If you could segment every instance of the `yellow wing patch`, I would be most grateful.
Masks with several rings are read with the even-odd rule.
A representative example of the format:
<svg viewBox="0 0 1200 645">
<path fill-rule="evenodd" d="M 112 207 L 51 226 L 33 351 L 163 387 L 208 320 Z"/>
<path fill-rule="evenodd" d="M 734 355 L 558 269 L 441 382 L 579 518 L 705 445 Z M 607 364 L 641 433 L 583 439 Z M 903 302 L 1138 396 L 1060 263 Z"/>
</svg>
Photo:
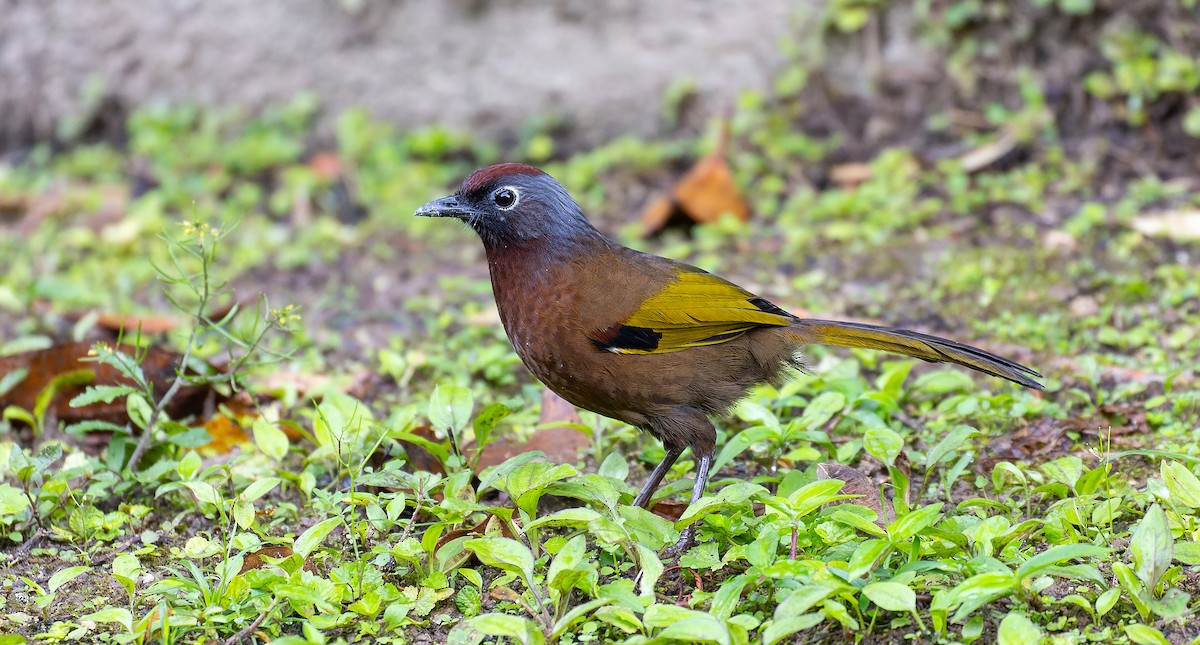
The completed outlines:
<svg viewBox="0 0 1200 645">
<path fill-rule="evenodd" d="M 663 290 L 644 301 L 639 309 L 626 320 L 593 335 L 593 341 L 599 348 L 616 353 L 641 354 L 673 352 L 690 348 L 727 342 L 756 327 L 790 325 L 795 319 L 773 304 L 721 278 L 705 272 L 680 272 L 677 280 L 668 284 Z"/>
</svg>

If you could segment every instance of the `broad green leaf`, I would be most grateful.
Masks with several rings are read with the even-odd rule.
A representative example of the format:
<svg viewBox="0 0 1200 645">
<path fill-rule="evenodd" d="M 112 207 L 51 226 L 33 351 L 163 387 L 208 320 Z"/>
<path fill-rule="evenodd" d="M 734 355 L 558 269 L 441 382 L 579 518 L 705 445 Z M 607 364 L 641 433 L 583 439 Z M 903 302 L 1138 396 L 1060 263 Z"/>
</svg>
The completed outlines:
<svg viewBox="0 0 1200 645">
<path fill-rule="evenodd" d="M 1174 559 L 1181 563 L 1192 566 L 1196 565 L 1200 565 L 1200 542 L 1184 541 L 1175 542 L 1174 551 Z"/>
<path fill-rule="evenodd" d="M 198 502 L 202 504 L 218 505 L 220 502 L 220 496 L 216 489 L 209 483 L 202 481 L 187 481 L 182 483 L 183 486 L 192 492 Z"/>
<path fill-rule="evenodd" d="M 65 584 L 82 574 L 90 570 L 90 567 L 85 565 L 68 567 L 58 571 L 50 577 L 47 586 L 50 593 L 54 593 Z"/>
<path fill-rule="evenodd" d="M 482 495 L 490 487 L 498 481 L 506 479 L 509 474 L 519 467 L 539 458 L 544 458 L 545 454 L 540 449 L 517 454 L 496 466 L 485 469 L 480 475 L 480 482 L 477 489 L 477 496 Z"/>
<path fill-rule="evenodd" d="M 894 612 L 912 612 L 916 609 L 915 605 L 916 597 L 915 592 L 907 586 L 893 582 L 879 582 L 866 585 L 861 592 L 876 605 L 886 610 Z"/>
<path fill-rule="evenodd" d="M 1171 495 L 1172 500 L 1193 509 L 1200 508 L 1200 480 L 1187 468 L 1183 464 L 1173 461 L 1162 461 L 1160 468 L 1161 476 Z"/>
<path fill-rule="evenodd" d="M 927 453 L 924 465 L 927 470 L 932 468 L 947 455 L 957 452 L 970 439 L 981 434 L 975 428 L 964 425 L 960 425 L 955 428 Z"/>
<path fill-rule="evenodd" d="M 849 579 L 853 580 L 868 574 L 876 568 L 882 558 L 892 547 L 892 543 L 884 539 L 869 539 L 859 544 L 851 556 L 848 563 L 848 570 Z"/>
<path fill-rule="evenodd" d="M 640 573 L 639 590 L 641 597 L 653 599 L 655 586 L 664 569 L 661 561 L 658 557 L 657 553 L 639 543 L 634 543 L 638 553 L 639 564 L 641 569 Z"/>
<path fill-rule="evenodd" d="M 293 546 L 293 552 L 303 558 L 307 558 L 324 540 L 331 531 L 340 524 L 342 518 L 336 517 L 332 517 L 315 524 L 295 539 Z"/>
<path fill-rule="evenodd" d="M 1105 591 L 1097 597 L 1095 605 L 1096 613 L 1097 617 L 1102 617 L 1108 613 L 1116 604 L 1120 597 L 1120 588 L 1113 587 Z"/>
<path fill-rule="evenodd" d="M 500 403 L 493 403 L 480 412 L 473 421 L 473 427 L 476 445 L 480 450 L 490 442 L 491 435 L 497 423 L 513 412 L 506 406 Z"/>
<path fill-rule="evenodd" d="M 713 643 L 719 645 L 730 645 L 732 640 L 727 627 L 713 616 L 704 614 L 696 614 L 673 622 L 657 634 L 658 639 L 680 641 L 688 643 Z"/>
<path fill-rule="evenodd" d="M 785 616 L 774 618 L 762 631 L 762 642 L 766 645 L 773 645 L 794 634 L 812 628 L 824 621 L 827 617 L 821 612 L 815 612 L 807 614 Z"/>
<path fill-rule="evenodd" d="M 829 390 L 822 393 L 813 399 L 805 408 L 799 422 L 800 426 L 807 429 L 818 428 L 822 426 L 832 419 L 834 415 L 843 411 L 848 403 L 845 395 L 840 392 Z"/>
<path fill-rule="evenodd" d="M 252 429 L 255 443 L 264 454 L 277 461 L 281 461 L 286 457 L 289 446 L 289 441 L 285 432 L 276 424 L 259 417 L 253 422 Z"/>
<path fill-rule="evenodd" d="M 274 489 L 282 481 L 276 477 L 266 477 L 261 479 L 257 479 L 246 488 L 239 496 L 244 502 L 254 502 Z"/>
<path fill-rule="evenodd" d="M 554 624 L 551 634 L 552 641 L 558 641 L 565 631 L 569 629 L 572 625 L 585 618 L 592 612 L 616 601 L 612 598 L 598 598 L 575 606 Z"/>
<path fill-rule="evenodd" d="M 1173 556 L 1174 543 L 1168 525 L 1166 514 L 1158 504 L 1152 504 L 1131 535 L 1129 548 L 1134 562 L 1134 569 L 1138 577 L 1148 590 L 1153 591 L 1169 566 Z"/>
<path fill-rule="evenodd" d="M 517 616 L 493 613 L 474 617 L 455 627 L 448 636 L 447 643 L 453 645 L 478 644 L 481 640 L 474 633 L 501 638 L 508 638 L 522 645 L 542 645 L 545 641 L 545 637 L 537 625 L 529 619 Z"/>
<path fill-rule="evenodd" d="M 1042 631 L 1023 614 L 1011 610 L 1001 622 L 997 634 L 997 645 L 1029 645 L 1039 643 L 1042 637 Z"/>
<path fill-rule="evenodd" d="M 597 609 L 594 615 L 594 617 L 609 625 L 615 627 L 626 634 L 633 634 L 643 629 L 643 625 L 635 613 L 626 607 L 610 605 Z"/>
<path fill-rule="evenodd" d="M 722 562 L 715 543 L 708 543 L 700 544 L 690 549 L 678 559 L 678 564 L 681 568 L 696 570 L 716 570 L 722 566 Z"/>
<path fill-rule="evenodd" d="M 28 368 L 18 368 L 10 371 L 0 377 L 0 396 L 5 395 L 25 379 L 29 372 Z"/>
<path fill-rule="evenodd" d="M 863 437 L 863 446 L 867 453 L 889 466 L 893 465 L 895 460 L 899 455 L 904 443 L 903 436 L 887 427 L 880 426 L 867 429 Z"/>
<path fill-rule="evenodd" d="M 788 513 L 789 519 L 794 520 L 804 517 L 814 512 L 829 502 L 855 498 L 851 495 L 842 495 L 838 494 L 845 484 L 841 479 L 819 479 L 803 486 L 790 494 L 787 500 L 790 508 Z M 774 507 L 769 497 L 767 501 L 769 507 Z"/>
<path fill-rule="evenodd" d="M 1112 571 L 1117 580 L 1137 609 L 1143 619 L 1148 618 L 1150 614 L 1150 608 L 1146 601 L 1148 595 L 1145 587 L 1138 577 L 1133 568 L 1122 562 L 1113 562 Z"/>
<path fill-rule="evenodd" d="M 17 514 L 29 507 L 29 501 L 22 491 L 23 490 L 6 483 L 0 483 L 0 518 Z"/>
<path fill-rule="evenodd" d="M 248 530 L 254 525 L 255 513 L 253 503 L 249 502 L 239 501 L 234 504 L 233 509 L 233 516 L 237 525 L 244 530 Z"/>
<path fill-rule="evenodd" d="M 1139 645 L 1172 645 L 1171 641 L 1166 638 L 1161 631 L 1153 627 L 1140 624 L 1133 624 L 1124 626 L 1125 635 L 1133 642 Z"/>
<path fill-rule="evenodd" d="M 804 614 L 832 595 L 838 590 L 834 587 L 820 584 L 808 584 L 798 588 L 784 598 L 776 607 L 774 613 L 775 620 L 779 620 Z"/>
<path fill-rule="evenodd" d="M 766 493 L 766 489 L 760 485 L 747 482 L 738 482 L 722 488 L 716 495 L 703 497 L 695 503 L 691 504 L 681 517 L 675 524 L 676 528 L 682 530 L 702 517 L 729 507 L 742 504 L 754 496 Z"/>
<path fill-rule="evenodd" d="M 713 594 L 710 612 L 720 620 L 726 620 L 732 615 L 738 604 L 745 587 L 752 581 L 744 574 L 740 574 L 731 578 L 722 581 L 716 592 Z"/>
<path fill-rule="evenodd" d="M 1006 571 L 988 571 L 970 577 L 952 589 L 940 591 L 935 594 L 931 609 L 946 611 L 957 608 L 950 621 L 957 623 L 965 619 L 975 610 L 990 601 L 1014 591 L 1014 576 Z"/>
<path fill-rule="evenodd" d="M 779 435 L 779 431 L 775 428 L 763 425 L 748 428 L 734 435 L 722 448 L 713 462 L 711 472 L 715 473 L 752 445 Z"/>
<path fill-rule="evenodd" d="M 893 522 L 888 526 L 887 532 L 893 544 L 906 542 L 926 527 L 931 526 L 939 519 L 942 503 L 938 502 L 912 511 Z"/>
<path fill-rule="evenodd" d="M 533 574 L 534 558 L 528 547 L 513 539 L 503 537 L 479 538 L 466 541 L 463 546 L 475 554 L 484 565 L 496 567 L 521 576 L 528 587 L 533 587 Z"/>
<path fill-rule="evenodd" d="M 575 507 L 561 510 L 549 515 L 544 515 L 525 524 L 525 530 L 535 529 L 545 526 L 562 526 L 576 528 L 585 528 L 592 522 L 601 517 L 599 513 L 589 508 L 583 507 Z"/>
<path fill-rule="evenodd" d="M 82 616 L 79 620 L 92 621 L 99 623 L 118 623 L 125 627 L 127 630 L 131 629 L 133 617 L 131 612 L 127 609 L 118 607 L 106 607 L 95 612 Z"/>
<path fill-rule="evenodd" d="M 582 567 L 586 558 L 586 541 L 582 533 L 570 539 L 553 559 L 546 573 L 546 585 L 552 590 L 558 591 L 559 597 L 564 597 L 569 594 L 574 587 L 576 582 L 586 573 L 587 569 Z"/>
<path fill-rule="evenodd" d="M 175 469 L 182 479 L 190 481 L 203 465 L 200 455 L 194 451 L 188 451 L 179 461 Z"/>
<path fill-rule="evenodd" d="M 600 476 L 617 480 L 622 482 L 627 478 L 629 469 L 628 463 L 622 454 L 616 451 L 608 453 L 600 465 L 597 472 Z"/>
<path fill-rule="evenodd" d="M 113 560 L 111 567 L 114 575 L 132 579 L 141 573 L 141 565 L 136 555 L 132 553 L 122 553 Z"/>
<path fill-rule="evenodd" d="M 126 397 L 126 410 L 132 423 L 137 427 L 144 430 L 146 429 L 153 415 L 153 407 L 143 393 L 133 393 Z"/>
<path fill-rule="evenodd" d="M 1002 491 L 1006 489 L 1006 485 L 1009 480 L 1016 482 L 1017 486 L 1026 486 L 1028 481 L 1024 472 L 1013 463 L 1006 461 L 1000 461 L 993 467 L 992 476 L 992 480 L 993 486 L 996 491 Z"/>
<path fill-rule="evenodd" d="M 1170 587 L 1164 591 L 1161 598 L 1157 598 L 1151 595 L 1146 598 L 1147 603 L 1153 613 L 1158 616 L 1169 620 L 1173 620 L 1181 617 L 1188 613 L 1188 604 L 1192 596 L 1178 587 Z"/>
<path fill-rule="evenodd" d="M 443 431 L 450 430 L 460 431 L 466 428 L 469 421 L 474 403 L 471 391 L 465 387 L 453 385 L 437 385 L 432 393 L 428 408 L 428 416 L 435 429 Z"/>
<path fill-rule="evenodd" d="M 1016 576 L 1019 581 L 1031 577 L 1050 567 L 1069 560 L 1088 558 L 1097 558 L 1108 553 L 1108 548 L 1085 544 L 1059 544 L 1027 559 L 1016 571 Z"/>
<path fill-rule="evenodd" d="M 838 510 L 834 510 L 829 517 L 834 521 L 845 524 L 874 537 L 881 538 L 886 537 L 886 531 L 877 524 L 858 512 L 852 512 L 844 510 L 845 506 L 839 506 Z"/>
</svg>

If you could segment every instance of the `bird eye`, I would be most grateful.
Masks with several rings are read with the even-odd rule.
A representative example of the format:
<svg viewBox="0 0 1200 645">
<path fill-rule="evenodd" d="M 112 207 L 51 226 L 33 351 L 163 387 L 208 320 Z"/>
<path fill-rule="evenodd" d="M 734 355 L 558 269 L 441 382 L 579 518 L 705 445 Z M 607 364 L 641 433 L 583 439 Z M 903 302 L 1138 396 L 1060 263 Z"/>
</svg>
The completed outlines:
<svg viewBox="0 0 1200 645">
<path fill-rule="evenodd" d="M 510 210 L 518 203 L 519 197 L 517 191 L 511 188 L 505 187 L 496 190 L 491 197 L 493 201 L 501 210 Z"/>
</svg>

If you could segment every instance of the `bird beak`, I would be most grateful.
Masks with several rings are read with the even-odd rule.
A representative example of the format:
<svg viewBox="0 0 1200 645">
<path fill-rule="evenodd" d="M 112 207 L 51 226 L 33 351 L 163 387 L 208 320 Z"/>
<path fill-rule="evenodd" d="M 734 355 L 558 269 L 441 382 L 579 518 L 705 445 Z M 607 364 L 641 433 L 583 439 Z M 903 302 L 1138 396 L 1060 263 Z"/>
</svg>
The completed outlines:
<svg viewBox="0 0 1200 645">
<path fill-rule="evenodd" d="M 460 203 L 457 196 L 453 195 L 431 201 L 414 211 L 416 216 L 437 217 L 452 217 L 467 221 L 472 215 L 480 214 L 473 208 Z"/>
</svg>

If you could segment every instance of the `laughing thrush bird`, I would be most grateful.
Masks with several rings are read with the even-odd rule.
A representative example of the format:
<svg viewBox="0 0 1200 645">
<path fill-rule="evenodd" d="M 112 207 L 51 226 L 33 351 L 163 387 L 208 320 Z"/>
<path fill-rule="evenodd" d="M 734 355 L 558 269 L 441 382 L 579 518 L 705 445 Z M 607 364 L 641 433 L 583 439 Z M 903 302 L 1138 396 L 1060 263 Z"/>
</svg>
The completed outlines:
<svg viewBox="0 0 1200 645">
<path fill-rule="evenodd" d="M 717 435 L 710 417 L 724 414 L 757 383 L 780 384 L 791 368 L 800 367 L 798 349 L 813 344 L 877 349 L 935 362 L 954 363 L 1040 390 L 1039 373 L 1013 361 L 972 346 L 918 332 L 857 323 L 801 318 L 726 280 L 690 265 L 630 249 L 608 239 L 590 224 L 564 187 L 543 171 L 524 164 L 506 163 L 483 168 L 470 175 L 455 194 L 428 203 L 416 211 L 417 216 L 450 217 L 463 221 L 479 235 L 485 248 L 493 290 L 502 323 L 519 357 L 536 377 L 570 403 L 646 430 L 662 441 L 666 452 L 633 502 L 645 508 L 667 472 L 688 447 L 697 462 L 692 504 L 702 495 L 715 453 Z"/>
</svg>

